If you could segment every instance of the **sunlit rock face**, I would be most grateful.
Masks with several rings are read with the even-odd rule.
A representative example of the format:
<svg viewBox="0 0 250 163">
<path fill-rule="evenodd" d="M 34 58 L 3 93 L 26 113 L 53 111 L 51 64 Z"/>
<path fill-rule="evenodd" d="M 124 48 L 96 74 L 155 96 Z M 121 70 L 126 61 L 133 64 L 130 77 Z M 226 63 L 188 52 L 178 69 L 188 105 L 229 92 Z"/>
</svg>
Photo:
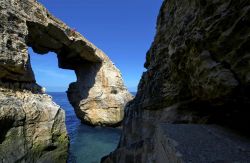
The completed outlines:
<svg viewBox="0 0 250 163">
<path fill-rule="evenodd" d="M 68 91 L 69 99 L 76 111 L 79 118 L 84 122 L 96 125 L 114 125 L 120 122 L 123 116 L 123 107 L 132 97 L 124 85 L 120 71 L 115 66 L 105 54 L 82 36 L 78 32 L 73 30 L 61 21 L 55 18 L 41 5 L 35 1 L 30 0 L 22 2 L 18 1 L 5 0 L 1 2 L 1 44 L 0 63 L 1 71 L 0 78 L 4 81 L 15 81 L 27 83 L 35 83 L 35 79 L 30 65 L 29 56 L 27 51 L 28 46 L 32 47 L 35 52 L 41 54 L 45 54 L 51 51 L 56 53 L 58 57 L 58 64 L 60 68 L 75 70 L 77 78 L 76 83 L 71 84 Z M 93 110 L 93 114 L 88 111 Z M 112 115 L 109 117 L 109 111 Z"/>
<path fill-rule="evenodd" d="M 0 162 L 6 163 L 17 162 L 65 162 L 67 161 L 68 139 L 67 132 L 65 126 L 65 113 L 60 107 L 53 102 L 50 96 L 43 94 L 35 94 L 29 91 L 19 91 L 2 88 L 0 88 L 0 158 Z"/>
<path fill-rule="evenodd" d="M 123 119 L 124 115 L 124 108 L 127 102 L 133 98 L 128 91 L 124 86 L 120 72 L 115 68 L 112 62 L 108 61 L 104 61 L 103 63 L 91 64 L 93 63 L 87 63 L 79 67 L 79 69 L 75 70 L 77 78 L 77 80 L 75 83 L 71 83 L 68 90 L 68 97 L 71 103 L 74 107 L 77 115 L 82 121 L 88 124 L 96 126 L 115 126 L 119 125 Z"/>
<path fill-rule="evenodd" d="M 225 150 L 226 145 L 225 142 L 221 144 L 220 151 L 216 152 L 210 152 L 205 143 L 198 146 L 198 142 L 205 142 L 204 140 L 211 140 L 211 144 L 215 144 L 220 142 L 219 138 L 214 140 L 212 135 L 218 135 L 221 140 L 229 139 L 229 134 L 223 134 L 222 130 L 213 130 L 208 126 L 193 126 L 165 125 L 170 123 L 187 124 L 191 123 L 202 124 L 215 124 L 229 127 L 244 132 L 249 132 L 250 84 L 250 51 L 249 47 L 250 39 L 250 30 L 249 26 L 250 22 L 250 1 L 246 0 L 201 0 L 165 0 L 159 14 L 157 24 L 157 32 L 153 43 L 147 54 L 145 66 L 147 70 L 143 75 L 138 88 L 138 92 L 134 100 L 130 102 L 126 109 L 123 131 L 121 140 L 117 149 L 108 157 L 103 159 L 103 162 L 203 162 L 229 161 L 244 162 L 249 162 L 249 157 L 240 157 L 245 156 L 244 152 L 239 153 L 233 144 Z M 204 150 L 207 151 L 206 155 L 209 155 L 211 159 L 204 155 L 203 160 L 194 160 L 201 157 Z M 188 154 L 192 154 L 196 149 L 196 157 L 189 157 Z M 200 136 L 205 132 L 209 131 L 206 137 Z M 237 137 L 234 142 L 241 148 L 242 144 L 237 144 Z M 177 139 L 183 135 L 183 140 Z M 249 141 L 248 146 L 243 148 L 249 149 Z M 185 138 L 185 131 L 188 132 Z M 223 152 L 228 153 L 223 156 Z"/>
<path fill-rule="evenodd" d="M 0 0 L 0 86 L 1 90 L 0 121 L 0 136 L 1 140 L 0 151 L 1 151 L 0 162 L 13 162 L 17 161 L 24 162 L 65 162 L 67 157 L 67 152 L 68 140 L 64 122 L 64 112 L 56 105 L 52 101 L 48 96 L 43 94 L 45 89 L 39 86 L 36 82 L 35 77 L 30 62 L 28 51 L 28 47 L 32 47 L 33 51 L 39 54 L 45 54 L 49 52 L 56 52 L 58 59 L 59 68 L 75 70 L 77 81 L 69 86 L 68 95 L 70 102 L 74 107 L 78 117 L 84 122 L 93 125 L 114 126 L 119 124 L 123 118 L 123 107 L 132 97 L 124 85 L 120 72 L 103 52 L 97 48 L 76 31 L 73 30 L 65 24 L 51 15 L 44 7 L 35 0 Z"/>
</svg>

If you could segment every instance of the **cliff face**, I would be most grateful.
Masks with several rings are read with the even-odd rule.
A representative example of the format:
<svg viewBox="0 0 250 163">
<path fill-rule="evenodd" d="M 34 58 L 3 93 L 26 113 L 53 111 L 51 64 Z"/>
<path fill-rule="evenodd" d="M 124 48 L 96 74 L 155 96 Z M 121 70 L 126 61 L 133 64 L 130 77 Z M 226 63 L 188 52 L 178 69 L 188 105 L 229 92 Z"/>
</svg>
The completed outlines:
<svg viewBox="0 0 250 163">
<path fill-rule="evenodd" d="M 64 122 L 64 112 L 52 101 L 50 97 L 44 94 L 44 90 L 37 84 L 32 69 L 28 52 L 28 47 L 31 47 L 37 54 L 45 54 L 51 51 L 56 53 L 58 58 L 58 64 L 60 68 L 74 70 L 77 77 L 77 81 L 69 86 L 68 97 L 71 103 L 74 107 L 77 115 L 83 122 L 93 125 L 116 125 L 120 123 L 123 118 L 123 107 L 132 97 L 124 85 L 120 72 L 103 52 L 97 48 L 76 31 L 75 31 L 59 20 L 55 18 L 40 4 L 35 0 L 0 0 L 0 98 L 0 162 L 66 162 L 68 144 L 68 140 Z"/>
<path fill-rule="evenodd" d="M 250 2 L 246 0 L 233 0 L 227 1 L 223 0 L 219 1 L 213 0 L 165 0 L 159 14 L 157 24 L 157 32 L 153 43 L 147 54 L 145 66 L 147 70 L 143 75 L 139 85 L 138 92 L 134 100 L 127 105 L 121 141 L 117 149 L 107 157 L 102 162 L 184 162 L 195 161 L 195 158 L 203 158 L 204 160 L 197 160 L 211 162 L 220 160 L 229 161 L 250 160 L 248 158 L 238 156 L 246 156 L 244 152 L 240 153 L 231 147 L 223 148 L 214 155 L 215 146 L 210 146 L 205 143 L 200 145 L 198 142 L 205 142 L 211 140 L 211 144 L 220 144 L 226 146 L 223 140 L 227 140 L 230 134 L 226 134 L 220 130 L 214 130 L 207 126 L 203 126 L 199 125 L 195 127 L 188 125 L 187 126 L 177 125 L 181 123 L 186 124 L 190 123 L 203 124 L 215 124 L 225 126 L 245 132 L 249 132 L 250 80 L 250 52 L 249 48 L 250 44 Z M 185 157 L 191 155 L 196 149 L 196 157 Z M 199 156 L 202 152 L 207 150 L 207 155 Z M 237 138 L 233 137 L 232 142 L 236 139 L 236 144 L 240 146 L 237 142 Z M 205 137 L 201 137 L 205 132 L 209 133 Z M 180 139 L 177 138 L 182 134 L 185 135 Z M 236 153 L 237 157 L 233 157 L 232 153 Z M 216 139 L 213 135 L 220 135 Z M 177 124 L 171 127 L 171 123 Z"/>
</svg>

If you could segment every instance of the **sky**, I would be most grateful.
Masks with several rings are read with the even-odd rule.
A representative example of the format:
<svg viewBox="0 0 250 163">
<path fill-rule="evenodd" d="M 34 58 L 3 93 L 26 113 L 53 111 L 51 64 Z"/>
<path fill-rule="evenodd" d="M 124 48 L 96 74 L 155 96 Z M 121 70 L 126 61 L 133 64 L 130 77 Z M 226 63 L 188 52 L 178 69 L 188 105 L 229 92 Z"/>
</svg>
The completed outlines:
<svg viewBox="0 0 250 163">
<path fill-rule="evenodd" d="M 157 16 L 163 0 L 128 0 L 124 1 L 120 0 L 44 0 L 37 0 L 41 3 L 55 16 L 72 28 L 74 28 L 86 38 L 100 49 L 105 52 L 120 70 L 126 85 L 130 91 L 135 92 L 142 74 L 145 70 L 143 66 L 145 61 L 146 53 L 150 47 L 153 41 L 156 30 L 156 24 Z M 31 56 L 31 64 L 36 77 L 37 83 L 44 87 L 50 92 L 54 91 L 59 92 L 66 91 L 68 87 L 69 83 L 76 81 L 74 71 L 62 69 L 58 68 L 58 61 L 55 53 L 51 53 L 44 55 L 35 54 L 30 47 L 29 52 Z"/>
</svg>

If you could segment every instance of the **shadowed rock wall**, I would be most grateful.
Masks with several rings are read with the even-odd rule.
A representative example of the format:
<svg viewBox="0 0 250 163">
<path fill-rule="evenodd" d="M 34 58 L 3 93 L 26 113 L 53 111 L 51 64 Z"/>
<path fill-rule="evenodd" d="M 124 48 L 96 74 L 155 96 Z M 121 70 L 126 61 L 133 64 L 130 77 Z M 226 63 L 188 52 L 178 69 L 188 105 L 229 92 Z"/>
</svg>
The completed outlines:
<svg viewBox="0 0 250 163">
<path fill-rule="evenodd" d="M 206 144 L 196 145 L 205 140 L 214 140 L 211 144 L 222 141 L 217 139 L 213 139 L 212 134 L 206 135 L 209 137 L 196 136 L 197 133 L 201 135 L 206 131 L 211 129 L 207 126 L 199 126 L 196 131 L 190 127 L 186 127 L 171 126 L 172 130 L 168 130 L 168 123 L 181 124 L 187 124 L 191 123 L 204 124 L 215 124 L 232 128 L 243 133 L 249 133 L 250 97 L 250 36 L 250 2 L 246 0 L 165 0 L 162 6 L 158 17 L 157 26 L 157 32 L 153 43 L 147 54 L 145 66 L 147 70 L 142 76 L 135 99 L 127 105 L 122 136 L 118 149 L 102 160 L 105 162 L 192 162 L 196 162 L 195 158 L 187 157 L 189 152 L 196 152 L 197 158 L 201 151 L 206 150 Z M 223 152 L 227 153 L 222 144 L 220 153 L 207 151 L 207 154 L 211 156 L 212 160 L 200 160 L 200 162 L 226 161 L 231 161 L 248 162 L 250 158 L 240 157 L 247 154 L 234 152 L 237 156 L 229 154 L 223 156 Z M 222 134 L 217 131 L 213 134 L 220 136 L 222 140 L 229 138 L 227 134 Z M 183 138 L 186 144 L 181 145 L 181 141 L 175 136 L 170 135 L 174 133 Z M 196 137 L 197 144 L 192 143 L 192 137 Z M 190 132 L 186 137 L 182 130 Z M 237 150 L 233 144 L 229 148 Z M 174 132 L 175 127 L 180 132 Z M 188 150 L 188 146 L 195 147 Z M 239 145 L 235 138 L 236 146 Z M 162 130 L 167 133 L 164 136 Z M 161 131 L 157 130 L 161 127 Z"/>
</svg>

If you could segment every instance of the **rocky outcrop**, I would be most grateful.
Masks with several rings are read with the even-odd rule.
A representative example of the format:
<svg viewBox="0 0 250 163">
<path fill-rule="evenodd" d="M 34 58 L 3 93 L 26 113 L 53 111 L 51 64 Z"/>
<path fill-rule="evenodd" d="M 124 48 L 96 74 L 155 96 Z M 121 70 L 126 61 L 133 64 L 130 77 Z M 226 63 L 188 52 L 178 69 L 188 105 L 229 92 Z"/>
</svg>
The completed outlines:
<svg viewBox="0 0 250 163">
<path fill-rule="evenodd" d="M 117 150 L 112 153 L 107 157 L 103 159 L 103 162 L 168 162 L 198 162 L 188 154 L 194 153 L 199 157 L 199 153 L 205 152 L 207 154 L 204 160 L 197 160 L 200 162 L 227 161 L 231 158 L 229 150 L 237 145 L 237 138 L 235 139 L 236 144 L 226 144 L 222 141 L 213 137 L 216 135 L 222 139 L 229 139 L 228 134 L 221 134 L 220 129 L 207 137 L 196 136 L 210 130 L 209 126 L 198 126 L 199 133 L 191 127 L 183 128 L 176 124 L 170 127 L 174 129 L 169 130 L 167 124 L 173 123 L 184 124 L 194 123 L 201 124 L 214 124 L 235 129 L 236 131 L 245 133 L 249 132 L 250 98 L 250 57 L 249 53 L 250 33 L 250 2 L 246 0 L 231 0 L 227 1 L 223 0 L 219 1 L 213 0 L 165 0 L 160 11 L 157 24 L 157 33 L 150 49 L 147 54 L 145 66 L 147 70 L 143 75 L 138 88 L 138 92 L 134 100 L 127 106 L 124 120 L 122 137 Z M 210 144 L 217 144 L 221 150 L 217 151 L 217 158 L 209 151 L 203 151 L 207 149 L 205 140 L 211 140 Z M 246 153 L 233 152 L 237 162 L 248 162 L 250 158 L 240 157 Z M 177 136 L 181 137 L 182 134 L 187 134 L 186 140 L 178 140 Z M 183 146 L 179 145 L 182 141 L 186 141 Z M 176 129 L 175 136 L 170 136 Z M 212 160 L 207 159 L 209 154 Z M 227 152 L 223 146 L 228 147 Z M 191 145 L 194 148 L 186 148 Z M 249 150 L 249 146 L 243 149 Z M 160 133 L 159 128 L 164 131 Z M 202 145 L 197 145 L 199 141 Z M 223 152 L 228 153 L 223 156 Z M 183 133 L 184 130 L 189 133 Z"/>
<path fill-rule="evenodd" d="M 124 85 L 120 71 L 115 66 L 105 54 L 86 39 L 82 35 L 51 15 L 43 6 L 34 0 L 27 0 L 23 1 L 13 0 L 2 0 L 0 9 L 1 13 L 0 22 L 1 20 L 0 31 L 1 40 L 0 49 L 0 78 L 2 81 L 21 82 L 35 84 L 35 79 L 30 64 L 28 52 L 28 47 L 32 47 L 34 51 L 40 54 L 45 54 L 51 51 L 56 53 L 58 58 L 58 64 L 60 68 L 74 70 L 77 77 L 77 81 L 71 84 L 68 91 L 68 97 L 71 103 L 74 107 L 77 115 L 83 122 L 94 125 L 115 125 L 120 123 L 123 118 L 123 107 L 132 97 Z"/>
<path fill-rule="evenodd" d="M 123 120 L 123 106 L 132 98 L 125 86 L 119 71 L 105 54 L 82 36 L 77 31 L 73 30 L 65 24 L 51 15 L 44 7 L 35 0 L 0 0 L 0 106 L 0 162 L 66 162 L 67 157 L 68 139 L 64 122 L 64 113 L 60 107 L 53 103 L 50 97 L 44 94 L 44 89 L 37 84 L 32 69 L 28 52 L 28 47 L 31 47 L 36 53 L 43 54 L 50 52 L 56 52 L 58 59 L 59 68 L 75 70 L 78 81 L 71 84 L 68 91 L 68 96 L 71 103 L 74 107 L 78 117 L 84 122 L 93 125 L 117 125 Z"/>
<path fill-rule="evenodd" d="M 43 94 L 35 94 L 29 91 L 17 91 L 0 87 L 0 163 L 23 162 L 66 162 L 67 158 L 68 144 L 69 143 L 64 120 L 65 120 L 65 115 L 63 110 L 53 102 L 50 96 Z"/>
<path fill-rule="evenodd" d="M 85 63 L 87 64 L 82 65 L 80 69 L 76 71 L 77 78 L 77 82 L 70 84 L 68 91 L 68 97 L 71 103 L 74 107 L 77 115 L 82 121 L 90 125 L 109 126 L 116 126 L 121 124 L 119 123 L 123 120 L 124 114 L 124 108 L 127 102 L 133 98 L 128 91 L 124 86 L 120 72 L 119 72 L 109 60 L 108 62 L 104 61 L 103 65 L 99 64 Z"/>
</svg>

